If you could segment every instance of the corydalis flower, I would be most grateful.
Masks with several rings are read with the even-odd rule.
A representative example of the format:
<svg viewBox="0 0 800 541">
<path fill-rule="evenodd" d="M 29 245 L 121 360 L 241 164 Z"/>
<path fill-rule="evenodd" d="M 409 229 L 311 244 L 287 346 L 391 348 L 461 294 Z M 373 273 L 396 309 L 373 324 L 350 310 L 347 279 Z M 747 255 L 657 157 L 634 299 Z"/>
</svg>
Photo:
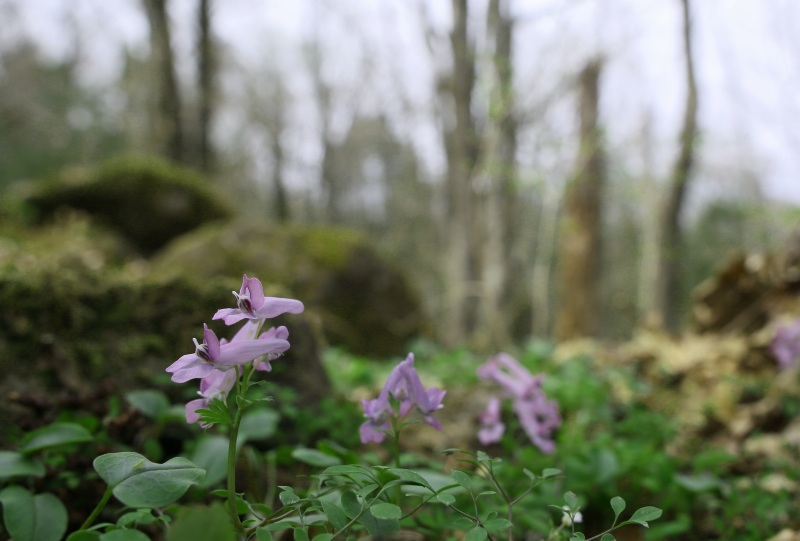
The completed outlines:
<svg viewBox="0 0 800 541">
<path fill-rule="evenodd" d="M 553 432 L 561 423 L 557 405 L 554 401 L 549 401 L 541 388 L 543 376 L 534 376 L 511 356 L 502 353 L 491 358 L 483 365 L 478 368 L 477 373 L 480 378 L 492 381 L 500 385 L 513 402 L 513 408 L 524 430 L 532 442 L 541 450 L 546 453 L 554 451 L 555 445 L 551 438 Z M 495 423 L 491 430 L 485 430 L 481 442 L 486 444 L 498 441 L 504 432 L 498 429 Z"/>
<path fill-rule="evenodd" d="M 237 377 L 237 372 L 233 370 L 223 371 L 214 370 L 206 377 L 201 380 L 199 394 L 202 398 L 193 400 L 187 403 L 185 409 L 185 415 L 187 423 L 194 423 L 199 421 L 200 416 L 196 410 L 207 408 L 213 399 L 218 398 L 224 400 L 235 384 Z M 199 423 L 204 427 L 204 423 Z"/>
<path fill-rule="evenodd" d="M 775 358 L 776 358 L 781 369 L 788 369 L 795 365 L 800 359 L 800 319 L 795 322 L 778 327 L 774 337 L 770 345 L 770 349 Z"/>
<path fill-rule="evenodd" d="M 374 442 L 379 443 L 384 439 L 386 431 L 391 430 L 390 419 L 394 416 L 405 417 L 415 407 L 423 417 L 424 421 L 438 430 L 442 429 L 441 424 L 433 417 L 433 413 L 442 407 L 442 401 L 447 391 L 435 388 L 425 389 L 414 367 L 414 354 L 410 352 L 406 359 L 398 364 L 389 375 L 383 388 L 376 399 L 361 401 L 367 420 L 359 429 L 362 443 Z M 390 401 L 390 395 L 398 402 L 399 412 L 395 412 Z"/>
<path fill-rule="evenodd" d="M 237 336 L 230 342 L 220 342 L 216 335 L 204 323 L 204 332 L 202 344 L 193 338 L 196 348 L 194 353 L 184 355 L 167 368 L 167 372 L 173 373 L 171 380 L 180 383 L 195 379 L 208 377 L 214 370 L 227 371 L 237 366 L 249 363 L 265 355 L 277 355 L 289 349 L 289 343 L 286 339 L 274 338 L 244 339 Z M 253 332 L 253 331 L 243 329 L 239 332 Z"/>
<path fill-rule="evenodd" d="M 264 296 L 263 287 L 260 281 L 256 278 L 249 278 L 245 273 L 239 293 L 232 292 L 237 300 L 237 308 L 219 309 L 213 317 L 214 320 L 222 319 L 227 326 L 244 319 L 260 320 L 275 317 L 284 313 L 300 314 L 304 309 L 303 303 L 297 300 Z"/>
<path fill-rule="evenodd" d="M 488 445 L 500 441 L 505 430 L 505 426 L 500 417 L 501 409 L 501 404 L 499 398 L 492 396 L 485 410 L 479 414 L 479 419 L 481 426 L 478 432 L 478 439 L 484 445 Z"/>
</svg>

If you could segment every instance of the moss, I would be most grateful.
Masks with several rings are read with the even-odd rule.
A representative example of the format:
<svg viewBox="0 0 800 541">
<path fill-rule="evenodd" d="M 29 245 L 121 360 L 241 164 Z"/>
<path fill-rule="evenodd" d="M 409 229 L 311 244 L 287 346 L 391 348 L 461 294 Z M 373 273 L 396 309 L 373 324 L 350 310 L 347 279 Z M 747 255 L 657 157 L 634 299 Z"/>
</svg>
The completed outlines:
<svg viewBox="0 0 800 541">
<path fill-rule="evenodd" d="M 232 206 L 226 202 L 224 195 L 216 192 L 205 178 L 193 171 L 153 157 L 126 157 L 109 162 L 94 169 L 67 169 L 33 187 L 27 201 L 36 209 L 42 221 L 47 221 L 64 208 L 78 209 L 89 214 L 99 222 L 119 232 L 142 254 L 150 255 L 176 237 L 210 221 L 228 219 L 232 214 Z"/>
</svg>

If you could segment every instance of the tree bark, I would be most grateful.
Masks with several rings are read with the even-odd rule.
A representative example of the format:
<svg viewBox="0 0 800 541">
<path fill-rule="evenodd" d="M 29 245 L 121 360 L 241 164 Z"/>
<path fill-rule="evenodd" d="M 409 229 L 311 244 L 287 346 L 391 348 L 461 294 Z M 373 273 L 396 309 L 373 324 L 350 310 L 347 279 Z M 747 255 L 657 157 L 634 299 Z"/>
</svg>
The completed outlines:
<svg viewBox="0 0 800 541">
<path fill-rule="evenodd" d="M 182 118 L 181 101 L 177 83 L 167 10 L 167 0 L 143 0 L 150 27 L 151 60 L 155 69 L 158 91 L 156 111 L 152 123 L 153 139 L 160 154 L 176 162 L 184 162 L 183 134 L 184 130 Z"/>
<path fill-rule="evenodd" d="M 681 0 L 683 19 L 683 43 L 685 59 L 685 73 L 687 86 L 686 103 L 679 139 L 679 150 L 672 169 L 660 221 L 658 272 L 656 298 L 656 319 L 666 328 L 673 331 L 677 329 L 680 318 L 680 252 L 683 241 L 683 234 L 680 219 L 695 159 L 695 143 L 697 136 L 698 95 L 695 74 L 692 47 L 691 17 L 689 0 Z"/>
<path fill-rule="evenodd" d="M 559 341 L 594 335 L 597 331 L 598 299 L 601 266 L 602 194 L 605 181 L 605 161 L 600 130 L 598 126 L 599 82 L 602 67 L 600 61 L 591 61 L 582 71 L 580 77 L 580 145 L 575 175 L 566 188 L 559 257 L 561 308 L 556 320 L 555 337 Z"/>
<path fill-rule="evenodd" d="M 211 174 L 214 166 L 213 147 L 211 143 L 211 131 L 214 108 L 214 86 L 215 64 L 213 38 L 211 26 L 211 6 L 212 0 L 200 0 L 198 11 L 198 23 L 199 28 L 197 50 L 198 58 L 199 116 L 197 151 L 198 166 L 206 175 Z"/>
</svg>

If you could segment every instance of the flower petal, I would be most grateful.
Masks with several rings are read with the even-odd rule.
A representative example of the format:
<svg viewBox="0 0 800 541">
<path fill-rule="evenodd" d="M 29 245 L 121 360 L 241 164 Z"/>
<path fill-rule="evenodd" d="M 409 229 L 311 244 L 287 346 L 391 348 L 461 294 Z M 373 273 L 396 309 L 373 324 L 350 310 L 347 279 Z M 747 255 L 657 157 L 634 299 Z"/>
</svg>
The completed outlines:
<svg viewBox="0 0 800 541">
<path fill-rule="evenodd" d="M 262 305 L 258 308 L 254 307 L 255 313 L 259 318 L 271 318 L 286 313 L 299 314 L 304 311 L 304 306 L 302 302 L 294 299 L 270 297 L 265 297 Z"/>
<path fill-rule="evenodd" d="M 218 358 L 220 351 L 220 343 L 215 333 L 204 323 L 204 336 L 203 340 L 207 347 L 209 355 L 212 360 Z"/>
<path fill-rule="evenodd" d="M 242 340 L 229 343 L 221 347 L 219 358 L 215 359 L 215 365 L 220 366 L 231 366 L 245 364 L 269 353 L 280 353 L 288 350 L 290 346 L 288 341 L 279 339 L 261 339 L 257 340 Z"/>
<path fill-rule="evenodd" d="M 207 363 L 198 365 L 176 371 L 171 378 L 172 382 L 181 383 L 194 379 L 201 379 L 206 377 L 214 370 L 213 366 Z"/>
<path fill-rule="evenodd" d="M 248 278 L 246 274 L 242 276 L 244 277 L 240 291 L 240 295 L 249 295 L 250 303 L 254 311 L 256 311 L 263 306 L 265 299 L 262 283 L 256 278 Z"/>
<path fill-rule="evenodd" d="M 166 372 L 172 373 L 176 372 L 180 370 L 184 370 L 203 363 L 205 362 L 194 353 L 190 353 L 182 356 L 168 367 L 167 366 Z"/>
<path fill-rule="evenodd" d="M 206 400 L 201 398 L 193 400 L 187 403 L 185 407 L 185 414 L 186 422 L 190 424 L 197 422 L 201 416 L 197 412 L 198 409 L 202 409 L 206 408 L 207 404 Z"/>
</svg>

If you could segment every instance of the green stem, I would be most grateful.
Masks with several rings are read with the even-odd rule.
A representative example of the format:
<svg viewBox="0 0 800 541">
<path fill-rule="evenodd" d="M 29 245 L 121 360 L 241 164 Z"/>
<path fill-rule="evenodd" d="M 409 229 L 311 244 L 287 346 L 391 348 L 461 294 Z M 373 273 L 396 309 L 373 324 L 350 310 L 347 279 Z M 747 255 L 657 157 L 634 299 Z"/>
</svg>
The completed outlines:
<svg viewBox="0 0 800 541">
<path fill-rule="evenodd" d="M 239 428 L 243 413 L 243 408 L 237 404 L 237 408 L 234 420 L 230 430 L 227 463 L 227 476 L 228 508 L 231 522 L 240 539 L 245 539 L 246 533 L 238 514 L 236 502 L 236 470 L 237 440 Z M 241 393 L 242 387 L 239 388 Z"/>
<path fill-rule="evenodd" d="M 106 505 L 110 498 L 112 494 L 112 488 L 108 487 L 105 492 L 103 496 L 95 508 L 90 515 L 81 526 L 79 530 L 85 530 L 89 528 L 102 511 Z"/>
</svg>

